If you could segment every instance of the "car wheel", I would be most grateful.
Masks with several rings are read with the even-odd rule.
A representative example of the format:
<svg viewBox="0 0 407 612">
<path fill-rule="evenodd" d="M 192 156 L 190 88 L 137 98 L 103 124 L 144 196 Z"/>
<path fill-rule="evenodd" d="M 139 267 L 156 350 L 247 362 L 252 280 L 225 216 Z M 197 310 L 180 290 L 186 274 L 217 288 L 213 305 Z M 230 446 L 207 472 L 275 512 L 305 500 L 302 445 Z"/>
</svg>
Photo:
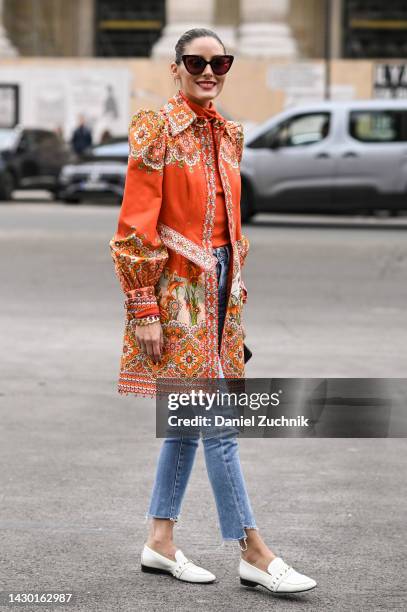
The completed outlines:
<svg viewBox="0 0 407 612">
<path fill-rule="evenodd" d="M 254 197 L 253 192 L 248 182 L 242 179 L 242 189 L 240 206 L 241 212 L 241 219 L 242 223 L 249 223 L 251 218 L 254 214 Z"/>
<path fill-rule="evenodd" d="M 0 176 L 0 200 L 4 201 L 8 201 L 12 199 L 12 193 L 14 189 L 14 177 L 10 172 L 6 171 Z"/>
</svg>

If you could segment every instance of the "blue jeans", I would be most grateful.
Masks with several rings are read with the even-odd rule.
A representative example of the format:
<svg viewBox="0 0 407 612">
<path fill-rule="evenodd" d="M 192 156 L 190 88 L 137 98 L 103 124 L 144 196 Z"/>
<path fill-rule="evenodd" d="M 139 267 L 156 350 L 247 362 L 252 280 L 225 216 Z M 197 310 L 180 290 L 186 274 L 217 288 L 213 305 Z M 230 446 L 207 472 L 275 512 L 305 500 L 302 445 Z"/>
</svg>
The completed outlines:
<svg viewBox="0 0 407 612">
<path fill-rule="evenodd" d="M 218 247 L 213 249 L 213 253 L 216 257 L 218 261 L 217 266 L 218 292 L 218 351 L 220 352 L 221 337 L 226 313 L 227 303 L 227 284 L 229 267 L 231 254 L 229 245 Z"/>
<path fill-rule="evenodd" d="M 241 540 L 247 537 L 244 528 L 257 528 L 248 495 L 241 467 L 236 434 L 230 430 L 212 437 L 202 437 L 206 467 L 215 499 L 223 540 Z M 161 447 L 157 465 L 156 475 L 147 516 L 158 518 L 165 518 L 178 521 L 182 503 L 199 444 L 200 434 L 193 435 L 165 438 Z M 219 307 L 218 313 L 219 327 L 219 347 L 226 311 L 227 283 L 229 264 L 231 260 L 231 251 L 229 245 L 212 249 L 218 260 L 217 268 Z"/>
</svg>

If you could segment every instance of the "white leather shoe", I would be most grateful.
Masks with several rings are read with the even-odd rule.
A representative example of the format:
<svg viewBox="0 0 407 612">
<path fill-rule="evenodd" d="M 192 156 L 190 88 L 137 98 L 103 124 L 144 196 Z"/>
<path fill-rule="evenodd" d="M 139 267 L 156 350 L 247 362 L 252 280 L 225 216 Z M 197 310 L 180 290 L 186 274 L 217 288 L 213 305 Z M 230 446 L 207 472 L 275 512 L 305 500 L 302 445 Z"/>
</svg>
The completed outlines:
<svg viewBox="0 0 407 612">
<path fill-rule="evenodd" d="M 216 580 L 216 576 L 203 568 L 196 565 L 191 561 L 187 559 L 179 548 L 175 553 L 176 562 L 162 555 L 145 545 L 141 554 L 141 567 L 142 571 L 152 573 L 160 573 L 169 574 L 178 579 L 183 581 L 195 583 L 211 583 Z"/>
<path fill-rule="evenodd" d="M 316 581 L 298 572 L 284 562 L 280 557 L 277 557 L 268 565 L 267 572 L 259 569 L 242 559 L 241 558 L 239 569 L 240 581 L 242 585 L 249 587 L 255 587 L 260 584 L 274 593 L 280 594 L 283 593 L 295 593 L 307 591 L 316 587 Z"/>
</svg>

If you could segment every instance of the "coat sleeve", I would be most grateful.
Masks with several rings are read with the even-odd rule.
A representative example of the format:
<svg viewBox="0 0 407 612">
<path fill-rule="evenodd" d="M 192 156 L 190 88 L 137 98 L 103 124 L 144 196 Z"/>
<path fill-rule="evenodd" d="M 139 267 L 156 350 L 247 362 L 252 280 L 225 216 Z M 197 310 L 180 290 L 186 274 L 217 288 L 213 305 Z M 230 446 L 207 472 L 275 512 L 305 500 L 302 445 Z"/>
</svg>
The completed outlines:
<svg viewBox="0 0 407 612">
<path fill-rule="evenodd" d="M 244 266 L 250 244 L 248 239 L 242 232 L 240 214 L 237 221 L 237 233 L 239 237 L 237 244 L 241 269 Z M 239 165 L 240 166 L 243 154 L 244 144 L 244 129 L 242 123 L 237 123 L 236 138 L 236 152 Z M 242 295 L 244 305 L 247 301 L 247 289 L 242 279 L 241 278 Z"/>
<path fill-rule="evenodd" d="M 165 120 L 159 112 L 141 109 L 132 118 L 128 131 L 129 141 L 129 156 L 123 198 L 119 216 L 117 229 L 109 244 L 117 276 L 126 297 L 125 304 L 129 318 L 138 318 L 159 313 L 155 292 L 155 288 L 168 258 L 168 252 L 157 232 L 157 223 L 162 202 L 162 189 L 166 142 Z"/>
<path fill-rule="evenodd" d="M 238 127 L 236 135 L 236 146 L 238 161 L 240 165 L 240 163 L 243 155 L 244 141 L 244 130 L 243 125 L 242 123 L 238 123 Z"/>
</svg>

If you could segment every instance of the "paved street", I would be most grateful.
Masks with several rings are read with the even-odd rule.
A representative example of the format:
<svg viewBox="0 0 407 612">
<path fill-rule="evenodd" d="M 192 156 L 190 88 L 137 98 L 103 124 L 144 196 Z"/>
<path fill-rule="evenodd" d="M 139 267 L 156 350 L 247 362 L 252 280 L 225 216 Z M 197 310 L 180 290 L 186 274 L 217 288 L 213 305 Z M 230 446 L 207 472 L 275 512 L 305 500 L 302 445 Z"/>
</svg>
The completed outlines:
<svg viewBox="0 0 407 612">
<path fill-rule="evenodd" d="M 116 386 L 124 321 L 123 299 L 107 244 L 116 227 L 118 206 L 70 206 L 27 198 L 25 202 L 1 203 L 0 214 L 2 372 L 0 394 L 1 418 L 0 591 L 72 591 L 77 598 L 70 610 L 97 611 L 221 610 L 382 611 L 407 609 L 405 583 L 407 498 L 405 488 L 406 441 L 401 439 L 247 439 L 240 441 L 241 457 L 257 522 L 265 539 L 289 564 L 318 580 L 317 590 L 301 596 L 278 598 L 259 588 L 252 591 L 240 586 L 237 571 L 239 551 L 236 543 L 222 544 L 201 448 L 176 532 L 178 544 L 185 554 L 215 573 L 219 580 L 211 586 L 188 585 L 170 578 L 139 573 L 139 554 L 145 535 L 145 514 L 160 441 L 155 438 L 154 401 L 117 395 Z M 407 216 L 396 218 L 262 216 L 244 230 L 252 243 L 243 276 L 249 293 L 245 313 L 246 341 L 254 355 L 247 368 L 247 377 L 405 377 L 407 360 Z"/>
</svg>

